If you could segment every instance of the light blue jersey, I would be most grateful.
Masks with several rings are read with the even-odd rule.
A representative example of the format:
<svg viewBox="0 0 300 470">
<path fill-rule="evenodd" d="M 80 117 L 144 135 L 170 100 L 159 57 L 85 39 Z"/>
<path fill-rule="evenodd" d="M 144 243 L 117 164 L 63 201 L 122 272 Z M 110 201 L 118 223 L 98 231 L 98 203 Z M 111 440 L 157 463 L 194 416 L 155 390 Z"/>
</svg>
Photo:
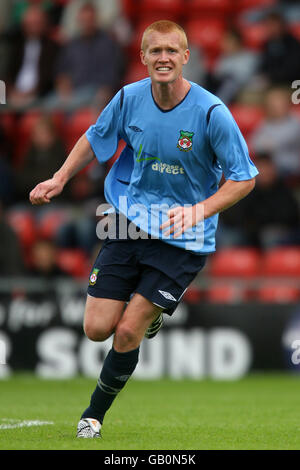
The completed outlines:
<svg viewBox="0 0 300 470">
<path fill-rule="evenodd" d="M 138 82 L 128 85 L 118 92 L 100 115 L 96 123 L 88 129 L 86 136 L 98 160 L 103 163 L 113 156 L 121 138 L 127 144 L 119 159 L 115 162 L 105 181 L 105 195 L 108 202 L 114 206 L 117 211 L 123 213 L 153 237 L 158 238 L 184 249 L 203 254 L 215 252 L 215 234 L 219 215 L 212 216 L 186 232 L 178 240 L 171 237 L 165 238 L 159 228 L 160 223 L 166 219 L 166 212 L 171 207 L 196 204 L 208 198 L 216 192 L 222 175 L 227 179 L 238 181 L 248 180 L 257 175 L 258 171 L 250 159 L 246 143 L 227 107 L 218 98 L 195 83 L 191 83 L 191 88 L 183 100 L 169 111 L 161 110 L 153 99 L 150 77 Z"/>
</svg>

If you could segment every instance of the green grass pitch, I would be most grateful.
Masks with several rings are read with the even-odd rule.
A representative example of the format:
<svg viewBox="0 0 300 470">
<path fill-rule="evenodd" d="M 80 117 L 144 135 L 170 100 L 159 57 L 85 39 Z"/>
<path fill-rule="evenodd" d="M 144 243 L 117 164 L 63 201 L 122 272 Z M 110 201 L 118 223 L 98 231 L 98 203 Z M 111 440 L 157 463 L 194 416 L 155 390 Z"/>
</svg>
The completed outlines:
<svg viewBox="0 0 300 470">
<path fill-rule="evenodd" d="M 82 411 L 87 405 L 96 381 L 81 377 L 65 381 L 43 380 L 30 375 L 17 375 L 0 382 L 0 449 L 55 449 L 152 450 L 251 449 L 300 449 L 299 419 L 300 413 L 300 377 L 289 375 L 269 375 L 250 375 L 235 382 L 201 381 L 187 380 L 183 381 L 165 380 L 146 382 L 131 380 L 116 400 L 107 414 L 102 431 L 103 439 L 75 439 L 77 422 Z M 48 425 L 5 429 L 5 425 L 17 424 L 26 420 L 34 420 L 54 422 Z"/>
</svg>

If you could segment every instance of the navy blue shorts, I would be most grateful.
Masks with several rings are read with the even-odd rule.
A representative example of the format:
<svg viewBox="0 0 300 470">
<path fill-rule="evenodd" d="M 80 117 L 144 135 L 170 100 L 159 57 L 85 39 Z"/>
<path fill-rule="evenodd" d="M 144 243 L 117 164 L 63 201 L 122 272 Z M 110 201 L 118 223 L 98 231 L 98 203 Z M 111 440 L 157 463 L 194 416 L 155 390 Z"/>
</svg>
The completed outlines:
<svg viewBox="0 0 300 470">
<path fill-rule="evenodd" d="M 135 240 L 127 239 L 123 240 L 119 239 L 115 240 L 107 238 L 104 242 L 91 271 L 87 294 L 99 298 L 106 298 L 124 301 L 129 301 L 132 294 L 139 293 L 154 304 L 163 308 L 165 313 L 172 315 L 188 286 L 205 264 L 207 255 L 197 255 L 193 253 L 179 248 L 157 239 L 139 239 Z"/>
</svg>

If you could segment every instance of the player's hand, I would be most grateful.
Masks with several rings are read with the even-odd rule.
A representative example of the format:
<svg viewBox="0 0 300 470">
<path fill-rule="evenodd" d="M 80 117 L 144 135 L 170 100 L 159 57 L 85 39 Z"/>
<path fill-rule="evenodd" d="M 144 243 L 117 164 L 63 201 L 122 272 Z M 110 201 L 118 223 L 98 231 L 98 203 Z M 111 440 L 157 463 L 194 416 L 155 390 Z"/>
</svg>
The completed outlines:
<svg viewBox="0 0 300 470">
<path fill-rule="evenodd" d="M 162 231 L 168 229 L 162 234 L 166 237 L 174 233 L 174 238 L 178 238 L 184 232 L 188 229 L 194 226 L 204 218 L 204 206 L 201 204 L 196 204 L 193 206 L 179 206 L 175 208 L 168 211 L 168 220 L 161 225 L 160 227 Z"/>
<path fill-rule="evenodd" d="M 50 179 L 40 183 L 31 191 L 29 196 L 30 202 L 34 205 L 41 205 L 45 204 L 50 203 L 52 197 L 59 195 L 62 191 L 64 186 L 62 182 L 54 177 Z"/>
</svg>

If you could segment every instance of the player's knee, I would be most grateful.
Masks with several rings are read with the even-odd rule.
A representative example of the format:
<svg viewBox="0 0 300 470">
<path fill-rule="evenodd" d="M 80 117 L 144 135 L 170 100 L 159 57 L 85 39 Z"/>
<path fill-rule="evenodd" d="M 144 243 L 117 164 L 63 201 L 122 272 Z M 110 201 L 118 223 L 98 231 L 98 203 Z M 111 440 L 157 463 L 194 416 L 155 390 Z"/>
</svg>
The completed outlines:
<svg viewBox="0 0 300 470">
<path fill-rule="evenodd" d="M 135 331 L 133 327 L 130 325 L 124 322 L 119 324 L 116 329 L 115 336 L 115 340 L 121 345 L 128 345 L 135 344 L 137 338 L 135 337 L 137 336 Z"/>
<path fill-rule="evenodd" d="M 99 342 L 104 341 L 111 336 L 112 332 L 111 333 L 110 328 L 104 326 L 89 319 L 90 320 L 85 320 L 83 328 L 84 328 L 85 335 L 92 341 L 97 341 Z"/>
</svg>

